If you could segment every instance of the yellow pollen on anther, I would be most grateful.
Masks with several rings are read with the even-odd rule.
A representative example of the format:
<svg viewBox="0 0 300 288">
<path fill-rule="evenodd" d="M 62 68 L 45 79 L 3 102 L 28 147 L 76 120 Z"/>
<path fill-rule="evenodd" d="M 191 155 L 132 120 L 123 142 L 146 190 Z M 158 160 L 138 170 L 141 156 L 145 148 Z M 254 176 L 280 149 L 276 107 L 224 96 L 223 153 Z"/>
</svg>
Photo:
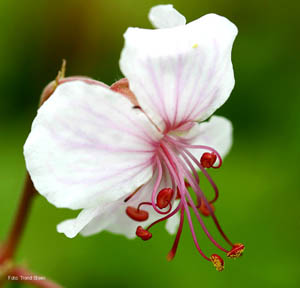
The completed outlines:
<svg viewBox="0 0 300 288">
<path fill-rule="evenodd" d="M 197 42 L 196 44 L 193 45 L 192 48 L 197 48 L 198 46 Z"/>
<path fill-rule="evenodd" d="M 216 269 L 218 272 L 219 270 L 219 272 L 224 270 L 224 264 L 223 260 L 220 256 L 216 255 L 212 255 L 210 258 L 212 263 Z"/>
<path fill-rule="evenodd" d="M 243 253 L 245 249 L 245 246 L 243 244 L 239 243 L 235 244 L 234 244 L 233 248 L 227 253 L 227 257 L 236 259 L 236 258 L 240 257 Z"/>
</svg>

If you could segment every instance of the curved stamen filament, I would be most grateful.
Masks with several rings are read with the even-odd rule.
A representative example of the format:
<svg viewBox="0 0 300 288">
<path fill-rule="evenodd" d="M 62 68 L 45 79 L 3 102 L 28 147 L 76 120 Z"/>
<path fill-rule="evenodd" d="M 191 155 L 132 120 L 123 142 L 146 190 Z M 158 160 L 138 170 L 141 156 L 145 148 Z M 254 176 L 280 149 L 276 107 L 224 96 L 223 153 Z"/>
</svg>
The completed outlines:
<svg viewBox="0 0 300 288">
<path fill-rule="evenodd" d="M 186 195 L 190 204 L 190 205 L 194 212 L 202 228 L 207 236 L 216 247 L 225 252 L 228 253 L 229 251 L 225 249 L 219 244 L 215 241 L 215 239 L 211 236 L 204 223 L 189 193 L 186 193 Z M 200 189 L 196 182 L 191 175 L 187 168 L 179 157 L 176 157 L 173 155 L 174 160 L 178 170 L 180 170 L 185 177 L 186 177 L 194 190 L 195 192 L 196 190 L 200 191 Z"/>
<path fill-rule="evenodd" d="M 183 142 L 179 137 L 176 140 L 171 137 L 167 135 L 165 137 L 171 142 L 175 145 L 178 146 L 178 145 L 184 148 L 197 149 L 209 150 L 210 151 L 216 154 L 219 161 L 219 164 L 216 166 L 212 166 L 212 168 L 220 168 L 222 164 L 222 158 L 220 154 L 216 150 L 209 146 L 203 145 L 195 145 L 184 143 Z"/>
<path fill-rule="evenodd" d="M 211 147 L 203 145 L 187 145 L 189 144 L 185 145 L 186 148 L 195 149 L 203 149 L 208 150 L 216 154 L 219 161 L 219 164 L 216 166 L 212 166 L 212 168 L 220 168 L 222 165 L 222 157 L 220 155 L 216 150 Z"/>
<path fill-rule="evenodd" d="M 194 176 L 194 178 L 196 174 L 197 175 L 199 180 L 199 176 L 197 172 L 192 164 L 186 155 L 182 153 L 181 155 L 187 163 L 192 171 L 193 171 Z M 199 191 L 195 191 L 196 197 L 197 195 L 198 206 L 200 206 L 201 199 L 201 195 L 197 192 Z M 197 185 L 199 185 L 199 181 L 197 181 Z"/>
<path fill-rule="evenodd" d="M 229 245 L 233 247 L 234 244 L 231 242 L 224 232 L 219 223 L 215 215 L 213 210 L 209 204 L 203 192 L 200 188 L 199 186 L 193 185 L 196 187 L 192 189 L 196 189 L 200 192 L 201 196 L 201 197 L 205 203 L 206 206 L 210 213 L 217 228 L 224 239 Z M 188 150 L 184 149 L 183 150 L 195 163 L 201 170 L 202 172 L 202 169 L 205 170 L 202 166 L 197 160 Z"/>
<path fill-rule="evenodd" d="M 146 230 L 148 230 L 156 224 L 165 220 L 166 220 L 174 215 L 178 212 L 181 207 L 180 202 L 175 209 L 169 214 L 168 215 L 161 218 L 155 221 L 148 226 Z"/>
<path fill-rule="evenodd" d="M 195 234 L 195 233 L 191 217 L 186 200 L 185 201 L 185 198 L 182 199 L 185 211 L 187 215 L 188 221 L 192 235 L 193 240 L 196 247 L 198 251 L 206 260 L 211 261 L 211 259 L 206 256 L 202 251 L 198 243 L 197 238 Z"/>
<path fill-rule="evenodd" d="M 144 205 L 151 205 L 152 207 L 152 203 L 150 202 L 143 202 L 139 203 L 139 205 L 137 206 L 137 210 L 140 210 L 140 207 Z"/>
<path fill-rule="evenodd" d="M 187 157 L 183 154 L 181 154 L 181 155 L 188 164 L 193 173 L 195 179 L 198 185 L 199 185 L 200 181 L 199 176 L 196 170 L 192 164 Z M 178 150 L 177 152 L 179 152 Z"/>
<path fill-rule="evenodd" d="M 152 202 L 143 202 L 139 203 L 139 204 L 137 208 L 137 210 L 140 210 L 140 207 L 144 205 L 148 205 L 153 206 Z M 166 214 L 170 213 L 170 212 L 172 209 L 172 204 L 170 203 L 169 203 L 168 207 L 169 206 L 168 210 L 164 212 L 162 211 L 159 212 L 159 214 Z"/>
</svg>

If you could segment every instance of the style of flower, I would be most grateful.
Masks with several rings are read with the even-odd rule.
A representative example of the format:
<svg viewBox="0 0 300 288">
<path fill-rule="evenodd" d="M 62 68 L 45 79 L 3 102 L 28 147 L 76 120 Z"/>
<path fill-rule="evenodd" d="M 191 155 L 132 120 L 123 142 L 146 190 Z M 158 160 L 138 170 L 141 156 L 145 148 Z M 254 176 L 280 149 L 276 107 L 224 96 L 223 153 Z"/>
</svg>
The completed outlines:
<svg viewBox="0 0 300 288">
<path fill-rule="evenodd" d="M 234 77 L 231 59 L 232 46 L 238 29 L 226 18 L 213 14 L 206 15 L 186 25 L 186 19 L 170 5 L 160 5 L 152 8 L 149 15 L 150 20 L 157 29 L 152 30 L 129 27 L 125 34 L 125 46 L 121 54 L 120 67 L 126 78 L 119 81 L 109 87 L 102 83 L 85 78 L 62 82 L 39 110 L 24 148 L 27 168 L 38 191 L 57 207 L 83 209 L 76 219 L 65 220 L 56 228 L 70 238 L 79 234 L 89 235 L 105 230 L 125 235 L 130 239 L 136 236 L 148 241 L 152 236 L 150 229 L 155 224 L 167 220 L 166 228 L 171 233 L 177 232 L 174 244 L 168 255 L 170 261 L 175 255 L 186 216 L 196 248 L 205 259 L 212 262 L 219 271 L 223 270 L 224 260 L 216 253 L 209 257 L 201 250 L 191 218 L 192 210 L 206 235 L 214 245 L 229 257 L 236 258 L 242 254 L 244 246 L 230 241 L 223 231 L 216 217 L 213 204 L 218 198 L 218 188 L 205 169 L 221 167 L 222 157 L 229 151 L 232 141 L 232 127 L 230 121 L 215 115 L 205 122 L 228 98 L 234 86 Z M 230 247 L 226 249 L 211 236 L 203 220 L 203 216 L 211 216 L 218 230 Z M 200 181 L 197 169 L 208 179 L 215 192 L 214 199 L 208 200 L 200 187 Z"/>
</svg>

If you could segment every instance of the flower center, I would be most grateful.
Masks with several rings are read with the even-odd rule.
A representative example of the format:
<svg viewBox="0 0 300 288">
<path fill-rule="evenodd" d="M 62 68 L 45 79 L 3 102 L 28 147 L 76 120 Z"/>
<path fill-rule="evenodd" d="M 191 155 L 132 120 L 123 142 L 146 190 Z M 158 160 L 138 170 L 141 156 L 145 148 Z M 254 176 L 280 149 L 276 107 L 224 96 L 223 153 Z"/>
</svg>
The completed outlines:
<svg viewBox="0 0 300 288">
<path fill-rule="evenodd" d="M 222 271 L 224 267 L 224 262 L 220 255 L 214 254 L 209 257 L 201 250 L 195 231 L 190 210 L 193 211 L 202 229 L 211 242 L 229 258 L 236 258 L 242 255 L 244 248 L 244 244 L 233 244 L 226 235 L 220 225 L 214 213 L 215 209 L 212 204 L 218 199 L 219 192 L 217 187 L 205 168 L 220 168 L 222 164 L 222 160 L 220 154 L 215 150 L 209 146 L 197 145 L 190 145 L 185 139 L 175 136 L 165 135 L 165 137 L 158 143 L 154 157 L 154 163 L 153 168 L 157 175 L 152 193 L 151 202 L 140 202 L 137 207 L 128 206 L 126 209 L 126 214 L 135 221 L 140 222 L 147 220 L 149 216 L 149 212 L 140 208 L 145 205 L 151 206 L 157 213 L 165 216 L 155 221 L 145 229 L 141 226 L 137 226 L 136 235 L 143 240 L 148 240 L 153 236 L 149 231 L 151 227 L 158 223 L 166 220 L 180 212 L 180 221 L 174 243 L 167 257 L 168 260 L 172 260 L 175 256 L 181 235 L 185 216 L 186 216 L 195 246 L 199 253 L 205 259 L 211 262 L 218 271 Z M 223 238 L 231 248 L 229 250 L 224 248 L 211 236 L 202 218 L 204 216 L 211 216 L 218 230 Z M 194 166 L 199 168 L 211 185 L 215 193 L 213 199 L 209 201 L 206 197 L 200 186 L 200 178 Z M 170 178 L 172 187 L 166 187 L 158 191 L 161 184 L 163 176 Z M 194 149 L 200 149 L 204 151 L 199 162 L 190 151 Z M 191 188 L 195 194 L 196 201 L 193 199 L 188 188 Z M 176 199 L 179 203 L 173 210 L 173 204 Z M 133 196 L 136 192 L 128 197 L 125 202 Z M 167 175 L 163 175 L 163 171 L 167 171 Z"/>
</svg>

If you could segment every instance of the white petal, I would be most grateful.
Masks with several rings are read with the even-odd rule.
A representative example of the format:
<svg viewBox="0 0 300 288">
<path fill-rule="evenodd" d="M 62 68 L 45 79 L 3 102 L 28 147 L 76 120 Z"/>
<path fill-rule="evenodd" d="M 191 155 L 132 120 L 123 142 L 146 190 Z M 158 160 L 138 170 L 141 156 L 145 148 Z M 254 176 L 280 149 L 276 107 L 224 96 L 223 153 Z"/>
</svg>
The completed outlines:
<svg viewBox="0 0 300 288">
<path fill-rule="evenodd" d="M 127 206 L 131 204 L 125 203 L 124 201 L 126 197 L 125 197 L 104 207 L 104 209 L 101 209 L 100 213 L 89 222 L 79 233 L 84 236 L 89 236 L 98 233 L 102 232 L 104 230 L 123 235 L 130 239 L 135 237 L 136 227 L 141 224 L 135 221 L 134 221 L 127 216 L 125 211 Z"/>
<path fill-rule="evenodd" d="M 224 103 L 229 96 L 234 85 L 234 78 L 231 60 L 231 51 L 233 42 L 237 33 L 237 27 L 225 18 L 214 14 L 210 14 L 186 25 L 168 29 L 149 30 L 136 28 L 129 28 L 125 34 L 125 46 L 121 54 L 120 65 L 122 71 L 129 80 L 130 88 L 135 94 L 140 105 L 153 121 L 162 128 L 173 129 L 190 121 L 205 120 L 219 107 Z"/>
<path fill-rule="evenodd" d="M 76 236 L 84 227 L 98 215 L 101 213 L 101 209 L 98 207 L 94 208 L 90 208 L 82 210 L 76 219 L 72 219 L 66 220 L 61 223 L 57 226 L 57 231 L 60 233 L 64 233 L 67 237 L 72 238 Z"/>
<path fill-rule="evenodd" d="M 159 28 L 169 28 L 187 24 L 186 23 L 186 20 L 184 16 L 177 11 L 177 10 L 172 7 L 174 6 L 170 4 L 168 5 L 159 5 L 152 7 L 150 11 L 148 16 L 150 21 L 154 27 Z"/>
<path fill-rule="evenodd" d="M 133 109 L 131 103 L 119 94 L 97 85 L 92 85 L 79 81 L 74 81 L 60 85 L 46 103 L 40 108 L 32 126 L 32 130 L 24 146 L 24 151 L 27 168 L 31 176 L 36 189 L 52 203 L 56 206 L 76 209 L 93 207 L 101 203 L 106 203 L 116 200 L 132 191 L 149 180 L 152 175 L 151 159 L 152 141 L 160 137 L 153 126 L 139 109 Z"/>
<path fill-rule="evenodd" d="M 232 145 L 232 126 L 231 122 L 227 119 L 223 117 L 217 116 L 212 116 L 209 121 L 197 124 L 191 129 L 185 137 L 187 139 L 189 139 L 189 143 L 196 145 L 204 145 L 209 146 L 215 149 L 222 157 L 222 158 L 226 156 L 230 149 Z M 197 159 L 200 159 L 203 153 L 209 151 L 198 149 L 188 149 Z"/>
</svg>

